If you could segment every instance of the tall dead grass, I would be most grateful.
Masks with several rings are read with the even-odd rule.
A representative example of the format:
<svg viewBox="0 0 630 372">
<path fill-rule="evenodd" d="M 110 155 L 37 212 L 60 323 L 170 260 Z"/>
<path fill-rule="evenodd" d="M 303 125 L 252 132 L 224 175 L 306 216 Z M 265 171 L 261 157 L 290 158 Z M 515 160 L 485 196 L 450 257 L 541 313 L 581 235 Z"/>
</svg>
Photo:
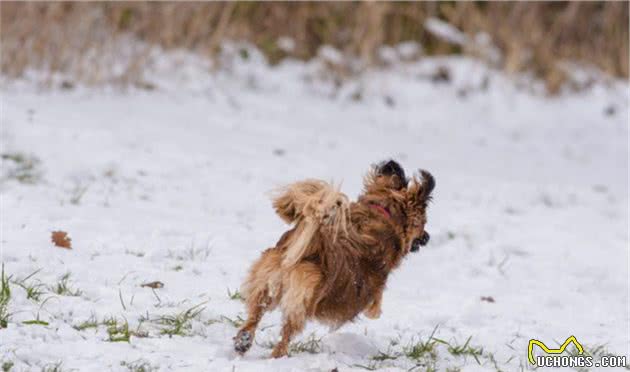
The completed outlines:
<svg viewBox="0 0 630 372">
<path fill-rule="evenodd" d="M 628 2 L 370 2 L 159 2 L 113 2 L 109 3 L 53 2 L 1 2 L 0 9 L 1 71 L 8 76 L 17 77 L 30 67 L 71 74 L 81 81 L 99 83 L 111 77 L 110 70 L 122 51 L 117 49 L 122 38 L 133 36 L 147 43 L 125 51 L 124 66 L 118 76 L 122 83 L 132 81 L 147 64 L 148 45 L 159 45 L 165 48 L 185 48 L 212 58 L 219 51 L 223 40 L 244 40 L 256 44 L 272 64 L 288 56 L 305 59 L 315 56 L 320 46 L 329 44 L 349 55 L 357 56 L 369 63 L 378 63 L 377 51 L 380 46 L 396 44 L 405 41 L 418 41 L 428 55 L 472 52 L 439 38 L 424 29 L 425 20 L 432 18 L 445 20 L 471 36 L 485 31 L 503 54 L 498 66 L 510 72 L 529 71 L 544 79 L 551 91 L 557 90 L 567 77 L 558 63 L 565 60 L 592 64 L 615 76 L 628 77 Z M 294 39 L 294 49 L 282 48 L 278 41 L 282 36 Z"/>
</svg>

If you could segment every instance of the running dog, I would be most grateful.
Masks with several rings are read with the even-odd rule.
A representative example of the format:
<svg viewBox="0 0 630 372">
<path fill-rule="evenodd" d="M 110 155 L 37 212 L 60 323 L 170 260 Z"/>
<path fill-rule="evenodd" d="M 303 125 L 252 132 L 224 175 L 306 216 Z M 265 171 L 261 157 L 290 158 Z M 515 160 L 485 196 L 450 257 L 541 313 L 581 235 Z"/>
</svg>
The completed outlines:
<svg viewBox="0 0 630 372">
<path fill-rule="evenodd" d="M 352 320 L 362 313 L 369 318 L 378 318 L 381 313 L 381 301 L 389 273 L 398 266 L 407 254 L 428 243 L 430 235 L 425 231 L 427 207 L 436 182 L 429 172 L 420 169 L 419 175 L 408 180 L 401 165 L 392 160 L 373 166 L 364 179 L 364 190 L 356 202 L 352 202 L 332 184 L 318 180 L 307 180 L 288 185 L 274 196 L 273 205 L 278 215 L 293 227 L 282 235 L 275 247 L 265 250 L 251 268 L 242 289 L 249 317 L 233 339 L 236 352 L 243 354 L 252 346 L 257 326 L 265 313 L 279 306 L 283 313 L 282 338 L 270 354 L 275 358 L 287 355 L 290 340 L 303 329 L 307 320 L 314 319 L 336 328 Z"/>
</svg>

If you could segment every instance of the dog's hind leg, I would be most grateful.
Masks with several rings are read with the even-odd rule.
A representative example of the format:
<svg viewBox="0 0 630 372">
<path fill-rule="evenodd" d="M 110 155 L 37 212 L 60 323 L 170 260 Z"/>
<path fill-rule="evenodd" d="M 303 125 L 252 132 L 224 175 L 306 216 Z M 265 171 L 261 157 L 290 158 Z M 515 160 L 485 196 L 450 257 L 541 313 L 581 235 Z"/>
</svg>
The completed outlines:
<svg viewBox="0 0 630 372">
<path fill-rule="evenodd" d="M 256 329 L 265 312 L 268 310 L 272 303 L 272 300 L 266 291 L 260 294 L 247 303 L 248 318 L 237 334 L 234 338 L 234 345 L 235 349 L 238 353 L 243 354 L 251 348 L 254 338 Z"/>
<path fill-rule="evenodd" d="M 282 255 L 278 250 L 270 249 L 263 253 L 262 257 L 253 266 L 243 288 L 248 315 L 247 320 L 234 338 L 234 345 L 235 349 L 238 353 L 243 354 L 250 349 L 253 343 L 256 329 L 265 312 L 272 310 L 278 304 L 277 300 L 281 285 L 280 280 L 280 273 L 276 271 L 279 266 L 282 259 Z"/>
<path fill-rule="evenodd" d="M 322 274 L 319 268 L 315 264 L 304 262 L 295 266 L 283 279 L 283 286 L 284 290 L 280 305 L 282 309 L 284 317 L 283 325 L 281 335 L 281 340 L 274 348 L 272 352 L 272 357 L 277 358 L 288 355 L 288 347 L 292 337 L 303 330 L 307 317 L 313 315 L 314 311 L 314 307 L 315 293 L 322 280 Z"/>
<path fill-rule="evenodd" d="M 288 355 L 288 348 L 291 338 L 296 334 L 302 331 L 304 327 L 305 323 L 305 317 L 298 315 L 294 314 L 290 314 L 285 317 L 281 333 L 281 340 L 274 348 L 271 355 L 274 358 L 279 358 Z"/>
</svg>

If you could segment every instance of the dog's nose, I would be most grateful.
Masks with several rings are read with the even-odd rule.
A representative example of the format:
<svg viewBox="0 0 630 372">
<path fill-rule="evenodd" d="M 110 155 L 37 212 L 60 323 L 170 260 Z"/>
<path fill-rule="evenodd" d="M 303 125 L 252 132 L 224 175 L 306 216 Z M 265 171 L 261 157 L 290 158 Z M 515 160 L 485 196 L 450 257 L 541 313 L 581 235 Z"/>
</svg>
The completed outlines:
<svg viewBox="0 0 630 372">
<path fill-rule="evenodd" d="M 421 237 L 413 240 L 411 249 L 410 250 L 411 252 L 415 252 L 419 250 L 420 246 L 423 246 L 427 244 L 430 239 L 430 237 L 429 233 L 425 231 Z"/>
</svg>

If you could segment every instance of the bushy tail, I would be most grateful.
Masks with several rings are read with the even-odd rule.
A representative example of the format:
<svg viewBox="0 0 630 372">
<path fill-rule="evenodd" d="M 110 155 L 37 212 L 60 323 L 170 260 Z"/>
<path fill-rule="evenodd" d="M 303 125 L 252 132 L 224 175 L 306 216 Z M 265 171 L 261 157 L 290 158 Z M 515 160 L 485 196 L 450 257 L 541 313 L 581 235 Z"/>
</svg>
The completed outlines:
<svg viewBox="0 0 630 372">
<path fill-rule="evenodd" d="M 308 249 L 314 235 L 321 227 L 325 226 L 331 232 L 333 241 L 340 232 L 346 232 L 349 205 L 349 201 L 346 195 L 340 192 L 338 188 L 324 181 L 309 179 L 291 184 L 277 191 L 272 200 L 275 211 L 286 223 L 296 223 L 296 229 L 291 238 L 282 263 L 285 267 L 294 265 L 309 253 Z"/>
</svg>

